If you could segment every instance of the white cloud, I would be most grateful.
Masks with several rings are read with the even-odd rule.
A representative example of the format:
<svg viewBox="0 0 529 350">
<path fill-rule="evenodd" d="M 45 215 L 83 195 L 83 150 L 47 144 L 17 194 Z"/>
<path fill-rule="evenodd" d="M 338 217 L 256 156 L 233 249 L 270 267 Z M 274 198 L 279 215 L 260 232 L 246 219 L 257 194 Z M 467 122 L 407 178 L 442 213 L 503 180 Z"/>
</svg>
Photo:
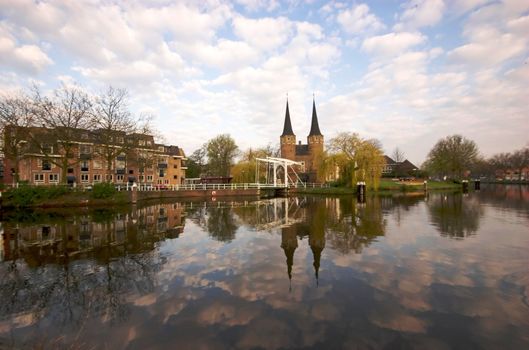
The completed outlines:
<svg viewBox="0 0 529 350">
<path fill-rule="evenodd" d="M 37 74 L 53 63 L 52 59 L 39 47 L 35 45 L 18 45 L 13 37 L 4 29 L 0 28 L 0 63 L 27 74 Z"/>
<path fill-rule="evenodd" d="M 237 3 L 244 6 L 247 11 L 252 12 L 257 11 L 261 9 L 264 9 L 269 12 L 277 9 L 280 5 L 278 0 L 236 0 L 236 4 Z"/>
<path fill-rule="evenodd" d="M 354 5 L 350 8 L 339 13 L 337 17 L 337 21 L 342 27 L 345 31 L 351 34 L 360 34 L 366 32 L 374 32 L 382 29 L 386 26 L 374 15 L 369 11 L 369 7 L 365 4 L 361 4 L 359 5 Z"/>
<path fill-rule="evenodd" d="M 391 33 L 383 35 L 370 37 L 364 40 L 362 44 L 362 49 L 367 52 L 379 55 L 394 55 L 405 51 L 426 41 L 426 37 L 420 33 L 416 32 L 401 32 L 399 33 Z"/>
<path fill-rule="evenodd" d="M 265 51 L 275 49 L 282 45 L 288 40 L 292 33 L 293 29 L 293 23 L 284 17 L 272 18 L 251 19 L 240 16 L 233 19 L 232 23 L 235 34 L 246 42 L 255 47 Z"/>
<path fill-rule="evenodd" d="M 445 8 L 444 0 L 411 0 L 406 4 L 404 6 L 405 10 L 399 17 L 399 23 L 395 24 L 394 30 L 411 30 L 435 25 L 442 19 Z"/>
</svg>

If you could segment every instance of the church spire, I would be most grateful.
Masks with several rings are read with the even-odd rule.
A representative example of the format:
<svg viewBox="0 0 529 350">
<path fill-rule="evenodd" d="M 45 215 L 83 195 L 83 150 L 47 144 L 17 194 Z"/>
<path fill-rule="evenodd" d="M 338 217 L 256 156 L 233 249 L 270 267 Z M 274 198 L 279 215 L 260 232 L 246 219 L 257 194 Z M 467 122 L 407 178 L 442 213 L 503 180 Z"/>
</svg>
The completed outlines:
<svg viewBox="0 0 529 350">
<path fill-rule="evenodd" d="M 283 132 L 281 136 L 291 135 L 294 136 L 294 134 L 292 128 L 289 110 L 288 100 L 288 96 L 287 98 L 286 111 L 285 116 L 284 127 Z"/>
<path fill-rule="evenodd" d="M 312 118 L 311 127 L 310 131 L 309 136 L 322 136 L 322 135 L 319 128 L 318 120 L 316 111 L 314 95 L 313 96 L 313 103 Z"/>
</svg>

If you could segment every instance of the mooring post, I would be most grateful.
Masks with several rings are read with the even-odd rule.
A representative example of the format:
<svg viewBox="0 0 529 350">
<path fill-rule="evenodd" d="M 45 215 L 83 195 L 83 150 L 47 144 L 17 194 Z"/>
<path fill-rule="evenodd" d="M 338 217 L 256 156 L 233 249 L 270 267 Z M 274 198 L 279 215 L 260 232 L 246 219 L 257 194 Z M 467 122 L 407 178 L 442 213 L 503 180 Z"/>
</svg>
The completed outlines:
<svg viewBox="0 0 529 350">
<path fill-rule="evenodd" d="M 474 189 L 476 190 L 480 190 L 480 179 L 475 179 L 474 184 Z"/>
<path fill-rule="evenodd" d="M 357 183 L 357 199 L 358 203 L 365 203 L 365 198 L 366 186 L 365 182 L 361 181 L 360 181 L 358 182 Z"/>
<path fill-rule="evenodd" d="M 425 193 L 428 189 L 428 184 L 427 180 L 424 180 L 423 185 L 423 186 Z"/>
<path fill-rule="evenodd" d="M 462 188 L 464 193 L 468 192 L 468 180 L 462 180 Z"/>
</svg>

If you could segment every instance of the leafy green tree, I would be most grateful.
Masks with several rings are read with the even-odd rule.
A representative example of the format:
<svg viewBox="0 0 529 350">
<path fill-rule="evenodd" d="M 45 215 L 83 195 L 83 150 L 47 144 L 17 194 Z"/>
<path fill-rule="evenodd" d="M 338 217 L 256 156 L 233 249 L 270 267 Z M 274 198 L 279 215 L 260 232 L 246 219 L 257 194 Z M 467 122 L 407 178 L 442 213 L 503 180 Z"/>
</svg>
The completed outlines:
<svg viewBox="0 0 529 350">
<path fill-rule="evenodd" d="M 340 180 L 343 184 L 354 186 L 357 181 L 365 181 L 369 188 L 378 188 L 378 186 L 384 164 L 384 158 L 380 143 L 376 140 L 368 140 L 361 138 L 358 134 L 354 133 L 343 132 L 339 134 L 334 138 L 329 141 L 329 152 L 323 156 L 321 162 L 323 171 L 327 174 L 333 173 L 339 168 Z"/>
<path fill-rule="evenodd" d="M 198 149 L 193 152 L 189 157 L 187 161 L 187 165 L 188 169 L 186 171 L 186 178 L 198 178 L 205 172 L 207 164 L 206 160 L 206 156 L 207 152 L 206 147 L 207 144 L 204 144 Z"/>
<path fill-rule="evenodd" d="M 208 160 L 208 170 L 211 175 L 218 176 L 230 176 L 230 171 L 235 158 L 238 152 L 238 147 L 232 137 L 228 134 L 222 134 L 208 141 L 206 148 Z"/>
<path fill-rule="evenodd" d="M 251 148 L 241 153 L 240 161 L 232 167 L 231 173 L 233 177 L 233 182 L 244 183 L 252 183 L 256 182 L 256 159 L 276 156 L 277 152 L 271 145 L 267 145 L 267 146 L 259 148 L 253 149 Z M 260 169 L 260 174 L 265 174 L 266 169 Z"/>
<path fill-rule="evenodd" d="M 460 135 L 452 135 L 438 141 L 434 146 L 429 153 L 426 161 L 431 172 L 440 175 L 446 175 L 454 179 L 461 179 L 468 170 L 475 164 L 478 159 L 479 153 L 478 148 L 474 141 L 467 139 Z"/>
</svg>

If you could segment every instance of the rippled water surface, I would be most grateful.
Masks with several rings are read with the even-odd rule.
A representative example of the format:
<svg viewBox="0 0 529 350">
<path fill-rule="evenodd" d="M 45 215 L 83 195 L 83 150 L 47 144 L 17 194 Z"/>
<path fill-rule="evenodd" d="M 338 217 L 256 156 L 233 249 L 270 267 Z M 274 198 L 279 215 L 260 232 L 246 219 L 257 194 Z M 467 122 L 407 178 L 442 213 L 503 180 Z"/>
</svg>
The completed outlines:
<svg viewBox="0 0 529 350">
<path fill-rule="evenodd" d="M 0 348 L 160 349 L 341 348 L 491 348 L 529 348 L 529 187 L 499 186 L 466 195 L 445 193 L 371 198 L 361 205 L 352 197 L 301 197 L 266 200 L 150 203 L 136 208 L 3 212 L 0 258 Z"/>
</svg>

